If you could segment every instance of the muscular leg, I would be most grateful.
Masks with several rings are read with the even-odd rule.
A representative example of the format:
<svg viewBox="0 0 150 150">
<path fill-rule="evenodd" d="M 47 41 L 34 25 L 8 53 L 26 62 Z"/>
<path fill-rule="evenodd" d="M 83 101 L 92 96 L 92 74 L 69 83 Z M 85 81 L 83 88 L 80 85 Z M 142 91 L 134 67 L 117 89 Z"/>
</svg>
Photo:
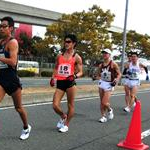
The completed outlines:
<svg viewBox="0 0 150 150">
<path fill-rule="evenodd" d="M 105 91 L 103 96 L 102 103 L 103 107 L 104 105 L 105 111 L 106 113 L 106 109 L 108 111 L 112 110 L 110 108 L 110 101 L 111 91 Z"/>
<path fill-rule="evenodd" d="M 27 118 L 27 114 L 22 104 L 22 102 L 21 89 L 19 88 L 11 95 L 13 100 L 16 111 L 18 112 L 22 120 L 24 127 L 24 128 L 28 128 Z"/>
<path fill-rule="evenodd" d="M 105 110 L 106 112 L 105 107 L 102 102 L 102 101 L 104 94 L 104 90 L 100 88 L 99 89 L 100 102 L 100 111 L 103 117 L 105 114 Z"/>
<path fill-rule="evenodd" d="M 74 86 L 72 87 L 67 89 L 66 93 L 67 93 L 68 106 L 67 119 L 65 123 L 68 127 L 69 125 L 69 123 L 72 118 L 74 114 L 74 102 L 76 91 L 76 86 Z"/>
<path fill-rule="evenodd" d="M 125 85 L 124 87 L 125 93 L 125 98 L 126 106 L 129 106 L 130 98 L 130 88 L 129 87 Z"/>
<path fill-rule="evenodd" d="M 63 120 L 66 116 L 64 112 L 62 110 L 60 106 L 60 102 L 61 102 L 63 95 L 64 97 L 65 92 L 59 89 L 56 89 L 55 94 L 54 92 L 53 103 L 53 108 L 56 113 L 61 116 L 61 117 Z"/>
<path fill-rule="evenodd" d="M 130 93 L 131 99 L 130 100 L 129 107 L 131 108 L 135 100 L 137 92 L 137 86 L 135 86 L 131 89 Z"/>
</svg>

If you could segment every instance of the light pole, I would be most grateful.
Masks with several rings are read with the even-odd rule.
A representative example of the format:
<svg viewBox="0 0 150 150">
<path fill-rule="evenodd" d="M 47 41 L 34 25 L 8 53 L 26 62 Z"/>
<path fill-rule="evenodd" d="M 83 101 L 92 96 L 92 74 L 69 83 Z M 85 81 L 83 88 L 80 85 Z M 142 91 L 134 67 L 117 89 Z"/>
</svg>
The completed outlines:
<svg viewBox="0 0 150 150">
<path fill-rule="evenodd" d="M 123 37 L 123 47 L 122 54 L 121 67 L 121 72 L 123 72 L 124 68 L 125 55 L 126 41 L 126 30 L 127 22 L 128 8 L 128 0 L 126 0 L 125 14 L 124 22 L 124 26 Z"/>
</svg>

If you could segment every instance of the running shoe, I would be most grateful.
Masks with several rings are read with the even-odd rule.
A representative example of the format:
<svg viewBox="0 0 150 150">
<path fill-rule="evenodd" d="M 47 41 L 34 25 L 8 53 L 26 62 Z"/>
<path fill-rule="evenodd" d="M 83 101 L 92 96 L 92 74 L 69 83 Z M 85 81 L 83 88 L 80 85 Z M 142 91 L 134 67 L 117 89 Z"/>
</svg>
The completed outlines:
<svg viewBox="0 0 150 150">
<path fill-rule="evenodd" d="M 63 133 L 67 132 L 69 128 L 68 127 L 67 125 L 64 125 L 58 130 Z"/>
<path fill-rule="evenodd" d="M 134 108 L 136 106 L 136 102 L 134 102 L 132 106 Z"/>
<path fill-rule="evenodd" d="M 57 128 L 60 129 L 63 125 L 64 127 L 64 123 L 66 120 L 66 118 L 64 119 L 61 118 L 57 124 Z"/>
<path fill-rule="evenodd" d="M 124 108 L 124 111 L 129 113 L 131 110 L 128 106 Z"/>
<path fill-rule="evenodd" d="M 103 123 L 107 122 L 107 119 L 104 115 L 103 117 L 99 119 L 99 122 Z"/>
<path fill-rule="evenodd" d="M 21 133 L 20 139 L 23 140 L 24 140 L 28 139 L 31 131 L 31 126 L 29 124 L 27 129 L 23 129 Z"/>
<path fill-rule="evenodd" d="M 113 109 L 111 107 L 110 110 L 108 113 L 108 119 L 112 120 L 114 118 Z"/>
</svg>

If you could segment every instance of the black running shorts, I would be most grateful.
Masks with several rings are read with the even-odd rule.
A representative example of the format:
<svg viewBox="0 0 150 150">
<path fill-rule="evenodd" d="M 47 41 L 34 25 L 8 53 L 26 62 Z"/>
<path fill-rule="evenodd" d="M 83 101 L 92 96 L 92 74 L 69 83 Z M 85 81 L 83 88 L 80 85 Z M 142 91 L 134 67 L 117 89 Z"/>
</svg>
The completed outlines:
<svg viewBox="0 0 150 150">
<path fill-rule="evenodd" d="M 6 69 L 0 69 L 0 85 L 4 88 L 5 92 L 9 95 L 13 95 L 11 94 L 13 93 L 19 88 L 23 89 L 22 88 L 22 87 L 20 83 L 19 77 L 17 75 L 16 71 L 12 69 L 8 68 Z"/>
<path fill-rule="evenodd" d="M 61 90 L 65 91 L 69 88 L 75 85 L 76 85 L 76 84 L 75 80 L 71 81 L 67 80 L 57 80 L 57 88 Z"/>
</svg>

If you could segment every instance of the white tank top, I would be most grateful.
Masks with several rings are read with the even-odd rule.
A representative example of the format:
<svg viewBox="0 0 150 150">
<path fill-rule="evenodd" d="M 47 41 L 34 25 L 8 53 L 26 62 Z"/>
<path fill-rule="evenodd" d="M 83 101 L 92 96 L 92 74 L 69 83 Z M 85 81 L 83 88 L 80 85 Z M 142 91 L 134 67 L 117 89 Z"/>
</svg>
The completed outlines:
<svg viewBox="0 0 150 150">
<path fill-rule="evenodd" d="M 129 65 L 128 75 L 129 79 L 134 79 L 132 80 L 136 79 L 135 80 L 139 79 L 141 70 L 139 64 L 139 63 L 138 61 L 136 65 L 131 64 L 133 63 L 131 61 Z"/>
</svg>

